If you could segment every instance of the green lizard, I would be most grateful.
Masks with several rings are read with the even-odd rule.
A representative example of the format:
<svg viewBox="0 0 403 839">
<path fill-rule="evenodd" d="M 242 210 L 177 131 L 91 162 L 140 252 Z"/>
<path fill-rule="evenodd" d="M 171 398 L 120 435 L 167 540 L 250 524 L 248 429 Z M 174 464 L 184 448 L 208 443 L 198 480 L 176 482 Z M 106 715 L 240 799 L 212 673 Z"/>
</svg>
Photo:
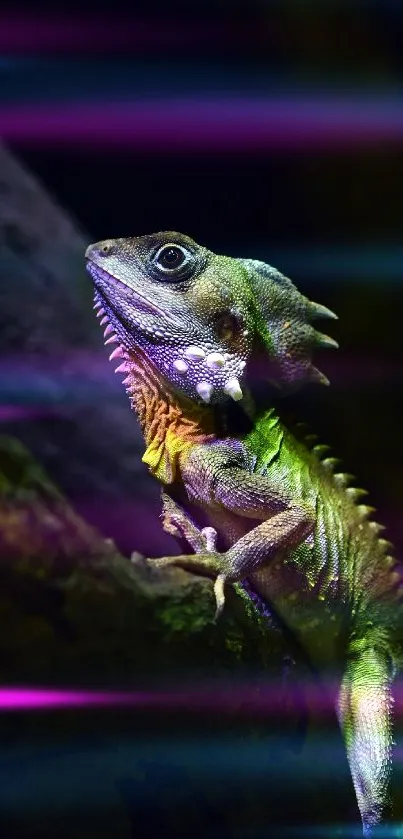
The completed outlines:
<svg viewBox="0 0 403 839">
<path fill-rule="evenodd" d="M 320 667 L 343 660 L 337 706 L 365 836 L 381 821 L 387 795 L 391 756 L 390 685 L 401 655 L 393 634 L 399 618 L 401 572 L 389 552 L 390 544 L 379 537 L 381 526 L 369 519 L 372 509 L 356 503 L 362 491 L 350 488 L 348 475 L 333 473 L 334 461 L 323 457 L 325 446 L 308 446 L 281 419 L 274 405 L 274 387 L 284 393 L 308 381 L 328 382 L 310 361 L 316 346 L 337 346 L 335 341 L 317 332 L 311 324 L 318 318 L 335 317 L 331 311 L 301 295 L 290 280 L 264 262 L 218 256 L 180 233 L 164 232 L 142 237 L 107 240 L 90 246 L 85 255 L 95 288 L 95 305 L 108 344 L 117 343 L 109 358 L 119 360 L 118 367 L 144 433 L 146 448 L 143 460 L 163 485 L 164 528 L 187 541 L 193 552 L 154 561 L 160 564 L 175 564 L 213 575 L 218 614 L 223 606 L 226 583 L 242 583 L 249 595 L 272 607 Z"/>
</svg>

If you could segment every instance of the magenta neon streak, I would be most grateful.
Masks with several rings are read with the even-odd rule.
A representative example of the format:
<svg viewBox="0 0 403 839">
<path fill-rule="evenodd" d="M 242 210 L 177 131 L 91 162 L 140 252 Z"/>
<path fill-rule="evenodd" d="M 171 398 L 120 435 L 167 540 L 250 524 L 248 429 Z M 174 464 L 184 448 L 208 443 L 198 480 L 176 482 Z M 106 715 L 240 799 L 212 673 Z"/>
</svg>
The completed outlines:
<svg viewBox="0 0 403 839">
<path fill-rule="evenodd" d="M 118 385 L 119 380 L 114 376 L 113 367 L 105 367 L 105 357 L 102 352 L 72 351 L 68 353 L 55 353 L 53 359 L 34 361 L 29 356 L 7 357 L 7 364 L 0 364 L 0 376 L 4 376 L 4 380 L 10 380 L 25 394 L 24 406 L 0 405 L 0 420 L 11 418 L 13 411 L 17 419 L 18 411 L 23 416 L 28 408 L 28 403 L 38 403 L 30 406 L 31 411 L 45 410 L 46 400 L 46 388 L 42 382 L 43 377 L 57 377 L 60 391 L 60 402 L 63 402 L 62 386 L 64 388 L 65 398 L 69 400 L 74 391 L 77 399 L 78 388 L 83 388 L 83 394 L 87 400 L 92 401 L 88 388 L 101 388 L 110 380 Z M 370 356 L 358 358 L 349 356 L 340 349 L 333 357 L 327 360 L 327 374 L 335 386 L 341 382 L 344 386 L 350 383 L 356 388 L 358 380 L 361 386 L 375 385 L 386 380 L 393 382 L 401 382 L 403 374 L 401 364 L 389 356 Z M 63 366 L 69 364 L 69 375 L 64 377 L 59 373 Z"/>
<path fill-rule="evenodd" d="M 15 16 L 8 14 L 0 17 L 0 51 L 6 55 L 31 52 L 36 54 L 43 53 L 58 54 L 62 51 L 95 52 L 100 49 L 109 52 L 119 48 L 128 48 L 132 53 L 139 50 L 168 51 L 173 48 L 188 47 L 190 41 L 193 50 L 198 47 L 204 51 L 207 42 L 210 48 L 214 45 L 222 47 L 225 42 L 233 49 L 234 43 L 243 46 L 246 37 L 252 38 L 256 47 L 260 41 L 267 44 L 267 38 L 261 28 L 253 24 L 230 22 L 221 23 L 215 20 L 213 24 L 200 21 L 194 23 L 178 20 L 172 21 L 168 19 L 158 22 L 155 18 L 143 19 L 131 17 L 119 20 L 111 16 L 90 17 L 72 12 L 68 16 L 60 14 L 33 17 L 28 14 Z"/>
<path fill-rule="evenodd" d="M 4 106 L 0 108 L 0 135 L 4 140 L 25 143 L 84 145 L 94 150 L 98 147 L 126 147 L 132 150 L 186 151 L 193 150 L 233 151 L 278 149 L 291 151 L 295 149 L 308 148 L 366 146 L 378 141 L 391 142 L 403 142 L 403 108 L 401 99 L 359 99 L 337 97 L 320 99 L 302 98 L 291 99 L 209 98 L 176 98 L 150 101 L 106 102 L 99 103 L 89 102 Z"/>
<path fill-rule="evenodd" d="M 181 691 L 151 692 L 111 692 L 42 688 L 30 688 L 12 687 L 0 689 L 0 712 L 66 709 L 70 708 L 113 707 L 123 706 L 145 710 L 156 709 L 171 710 L 183 709 L 189 712 L 212 711 L 241 714 L 266 715 L 272 713 L 290 715 L 293 705 L 287 703 L 287 691 L 281 686 L 273 683 L 259 688 L 242 685 L 229 688 L 212 687 Z M 306 702 L 308 709 L 320 715 L 333 714 L 337 691 L 335 682 L 326 686 L 326 691 L 311 684 L 303 686 L 300 699 L 302 708 Z M 394 693 L 397 714 L 403 714 L 403 684 L 396 686 Z"/>
<path fill-rule="evenodd" d="M 234 712 L 247 712 L 264 713 L 284 710 L 284 689 L 271 686 L 258 692 L 244 687 L 238 690 L 220 689 L 174 692 L 112 692 L 69 690 L 57 690 L 49 688 L 0 688 L 0 711 L 39 710 L 64 708 L 106 706 L 122 706 L 146 709 L 154 708 L 171 709 L 184 708 L 190 711 L 211 710 Z M 322 695 L 310 689 L 310 702 L 323 712 L 331 708 L 331 704 L 324 703 Z"/>
<path fill-rule="evenodd" d="M 39 418 L 49 413 L 39 408 L 31 408 L 27 406 L 9 405 L 0 404 L 0 422 L 7 422 Z"/>
</svg>

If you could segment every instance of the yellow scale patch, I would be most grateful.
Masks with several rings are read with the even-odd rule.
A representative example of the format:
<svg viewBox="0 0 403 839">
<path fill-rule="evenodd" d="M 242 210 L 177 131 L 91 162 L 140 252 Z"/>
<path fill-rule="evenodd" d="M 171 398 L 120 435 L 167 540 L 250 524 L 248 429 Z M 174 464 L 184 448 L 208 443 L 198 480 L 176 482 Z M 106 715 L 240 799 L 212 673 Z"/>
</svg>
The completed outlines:
<svg viewBox="0 0 403 839">
<path fill-rule="evenodd" d="M 160 376 L 149 360 L 139 351 L 138 356 L 132 358 L 132 379 L 130 385 L 130 393 L 132 405 L 138 416 L 147 447 L 142 459 L 148 466 L 152 474 L 163 484 L 169 484 L 179 479 L 181 467 L 195 445 L 202 444 L 215 439 L 214 414 L 208 406 L 197 405 L 186 397 L 173 393 L 167 388 L 161 390 Z"/>
<path fill-rule="evenodd" d="M 155 437 L 148 446 L 141 460 L 148 465 L 152 474 L 165 484 L 171 484 L 176 478 L 180 469 L 180 459 L 189 454 L 189 450 L 194 446 L 194 443 L 180 438 L 171 428 L 168 428 L 164 437 L 162 440 Z"/>
</svg>

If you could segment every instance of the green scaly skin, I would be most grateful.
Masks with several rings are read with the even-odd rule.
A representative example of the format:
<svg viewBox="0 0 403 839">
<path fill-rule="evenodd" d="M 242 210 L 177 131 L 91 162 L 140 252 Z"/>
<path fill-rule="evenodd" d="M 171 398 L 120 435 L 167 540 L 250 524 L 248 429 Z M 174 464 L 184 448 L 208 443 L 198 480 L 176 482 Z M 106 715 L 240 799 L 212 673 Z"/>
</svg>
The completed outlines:
<svg viewBox="0 0 403 839">
<path fill-rule="evenodd" d="M 308 300 L 277 270 L 261 262 L 217 256 L 182 234 L 169 232 L 135 238 L 107 240 L 88 247 L 86 264 L 95 285 L 95 309 L 105 326 L 106 343 L 117 344 L 110 358 L 117 358 L 132 405 L 138 415 L 146 443 L 144 460 L 163 485 L 164 529 L 188 543 L 193 552 L 154 561 L 161 565 L 174 564 L 213 575 L 218 614 L 223 607 L 226 583 L 242 584 L 274 610 L 318 667 L 329 668 L 342 661 L 337 711 L 344 736 L 365 836 L 381 821 L 388 793 L 391 752 L 390 685 L 401 655 L 394 636 L 399 619 L 401 573 L 389 552 L 390 544 L 379 538 L 381 526 L 369 520 L 372 509 L 356 503 L 363 491 L 348 488 L 348 476 L 333 473 L 334 460 L 322 458 L 326 447 L 309 445 L 282 422 L 274 407 L 273 387 L 283 394 L 307 382 L 328 383 L 310 359 L 316 346 L 337 346 L 334 340 L 316 331 L 311 323 L 321 317 L 336 317 L 329 310 Z"/>
</svg>

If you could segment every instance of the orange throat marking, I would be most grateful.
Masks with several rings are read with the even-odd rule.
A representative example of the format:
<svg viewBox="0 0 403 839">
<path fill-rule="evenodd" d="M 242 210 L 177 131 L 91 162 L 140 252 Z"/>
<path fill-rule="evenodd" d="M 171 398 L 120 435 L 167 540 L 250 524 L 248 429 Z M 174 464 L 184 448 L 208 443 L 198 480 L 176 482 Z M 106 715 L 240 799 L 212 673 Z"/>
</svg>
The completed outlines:
<svg viewBox="0 0 403 839">
<path fill-rule="evenodd" d="M 168 389 L 165 393 L 162 389 L 159 376 L 148 359 L 141 354 L 130 356 L 130 368 L 128 390 L 132 405 L 138 416 L 147 447 L 142 459 L 149 467 L 151 473 L 165 484 L 170 484 L 180 477 L 181 462 L 189 455 L 192 446 L 215 439 L 213 411 L 209 408 L 195 404 L 188 398 L 178 396 Z"/>
</svg>

